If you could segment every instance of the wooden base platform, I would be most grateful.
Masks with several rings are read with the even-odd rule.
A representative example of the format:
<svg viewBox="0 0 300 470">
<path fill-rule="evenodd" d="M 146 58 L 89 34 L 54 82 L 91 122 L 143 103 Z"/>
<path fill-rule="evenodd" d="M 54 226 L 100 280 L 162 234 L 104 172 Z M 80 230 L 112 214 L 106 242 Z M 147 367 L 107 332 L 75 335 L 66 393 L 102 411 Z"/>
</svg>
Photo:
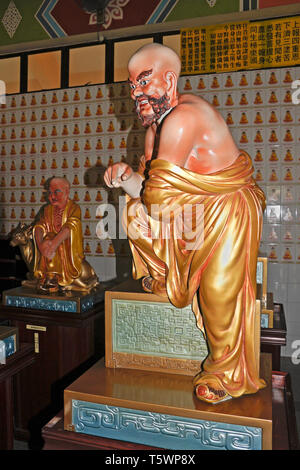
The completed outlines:
<svg viewBox="0 0 300 470">
<path fill-rule="evenodd" d="M 130 450 L 143 451 L 157 449 L 157 448 L 134 443 L 83 434 L 64 430 L 64 424 L 63 411 L 62 411 L 43 427 L 42 434 L 45 443 L 42 450 L 105 450 L 109 451 L 122 450 Z M 287 373 L 274 371 L 272 374 L 273 392 L 273 398 L 272 403 L 273 413 L 272 450 L 299 450 L 299 444 L 296 423 L 290 377 Z"/>
</svg>

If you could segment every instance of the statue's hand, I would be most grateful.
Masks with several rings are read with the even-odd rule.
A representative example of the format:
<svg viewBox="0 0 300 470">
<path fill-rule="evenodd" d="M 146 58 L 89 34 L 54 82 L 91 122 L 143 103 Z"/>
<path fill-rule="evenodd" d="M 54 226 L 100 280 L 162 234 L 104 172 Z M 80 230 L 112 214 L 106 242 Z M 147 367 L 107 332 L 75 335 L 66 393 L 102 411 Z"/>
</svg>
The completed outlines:
<svg viewBox="0 0 300 470">
<path fill-rule="evenodd" d="M 56 249 L 56 246 L 53 240 L 44 240 L 41 245 L 40 248 L 41 254 L 47 258 L 51 260 L 54 257 Z"/>
<path fill-rule="evenodd" d="M 111 188 L 115 187 L 116 188 L 121 187 L 123 182 L 127 181 L 129 178 L 133 173 L 133 171 L 131 167 L 125 163 L 121 162 L 119 162 L 107 168 L 104 175 L 104 180 L 107 186 Z"/>
</svg>

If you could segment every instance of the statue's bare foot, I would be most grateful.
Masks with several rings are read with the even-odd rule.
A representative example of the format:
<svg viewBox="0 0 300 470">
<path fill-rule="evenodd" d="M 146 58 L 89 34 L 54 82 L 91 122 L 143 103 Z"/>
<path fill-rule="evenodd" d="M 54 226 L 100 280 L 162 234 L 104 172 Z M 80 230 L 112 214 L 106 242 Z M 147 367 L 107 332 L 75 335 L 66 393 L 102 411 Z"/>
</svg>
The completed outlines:
<svg viewBox="0 0 300 470">
<path fill-rule="evenodd" d="M 152 282 L 153 280 L 151 276 L 147 276 L 142 279 L 142 286 L 145 292 L 152 293 Z"/>
<path fill-rule="evenodd" d="M 218 383 L 217 381 L 211 381 L 209 378 L 206 383 L 203 377 L 203 383 L 196 385 L 195 389 L 195 393 L 197 398 L 208 403 L 216 404 L 232 398 Z"/>
</svg>

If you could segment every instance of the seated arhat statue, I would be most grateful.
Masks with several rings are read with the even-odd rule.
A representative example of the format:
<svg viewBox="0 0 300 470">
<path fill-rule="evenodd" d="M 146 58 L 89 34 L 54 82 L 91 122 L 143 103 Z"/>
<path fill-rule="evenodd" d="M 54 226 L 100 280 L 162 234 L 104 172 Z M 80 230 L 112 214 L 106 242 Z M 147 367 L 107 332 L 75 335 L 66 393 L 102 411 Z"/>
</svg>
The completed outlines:
<svg viewBox="0 0 300 470">
<path fill-rule="evenodd" d="M 30 275 L 31 279 L 23 282 L 23 285 L 36 286 L 41 292 L 55 292 L 62 290 L 89 291 L 99 285 L 99 280 L 94 270 L 84 257 L 81 218 L 81 211 L 79 205 L 69 199 L 70 185 L 66 178 L 54 177 L 48 181 L 48 197 L 49 203 L 42 207 L 36 221 L 31 226 L 17 227 L 11 234 L 12 239 L 11 243 L 20 246 L 24 258 L 31 270 Z"/>
</svg>

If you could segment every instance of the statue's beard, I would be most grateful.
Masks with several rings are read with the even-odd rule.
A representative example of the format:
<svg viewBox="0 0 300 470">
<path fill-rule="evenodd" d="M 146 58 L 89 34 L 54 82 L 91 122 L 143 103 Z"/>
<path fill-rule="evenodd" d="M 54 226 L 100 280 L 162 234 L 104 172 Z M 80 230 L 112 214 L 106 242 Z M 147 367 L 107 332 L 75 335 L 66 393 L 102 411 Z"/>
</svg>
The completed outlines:
<svg viewBox="0 0 300 470">
<path fill-rule="evenodd" d="M 144 94 L 144 95 L 139 97 L 139 100 L 147 99 L 149 103 L 152 107 L 153 113 L 145 115 L 142 115 L 139 110 L 139 101 L 137 100 L 135 101 L 137 113 L 139 118 L 142 122 L 143 127 L 150 127 L 153 123 L 157 122 L 162 115 L 171 108 L 169 97 L 165 94 L 161 97 L 157 99 L 150 96 Z"/>
</svg>

